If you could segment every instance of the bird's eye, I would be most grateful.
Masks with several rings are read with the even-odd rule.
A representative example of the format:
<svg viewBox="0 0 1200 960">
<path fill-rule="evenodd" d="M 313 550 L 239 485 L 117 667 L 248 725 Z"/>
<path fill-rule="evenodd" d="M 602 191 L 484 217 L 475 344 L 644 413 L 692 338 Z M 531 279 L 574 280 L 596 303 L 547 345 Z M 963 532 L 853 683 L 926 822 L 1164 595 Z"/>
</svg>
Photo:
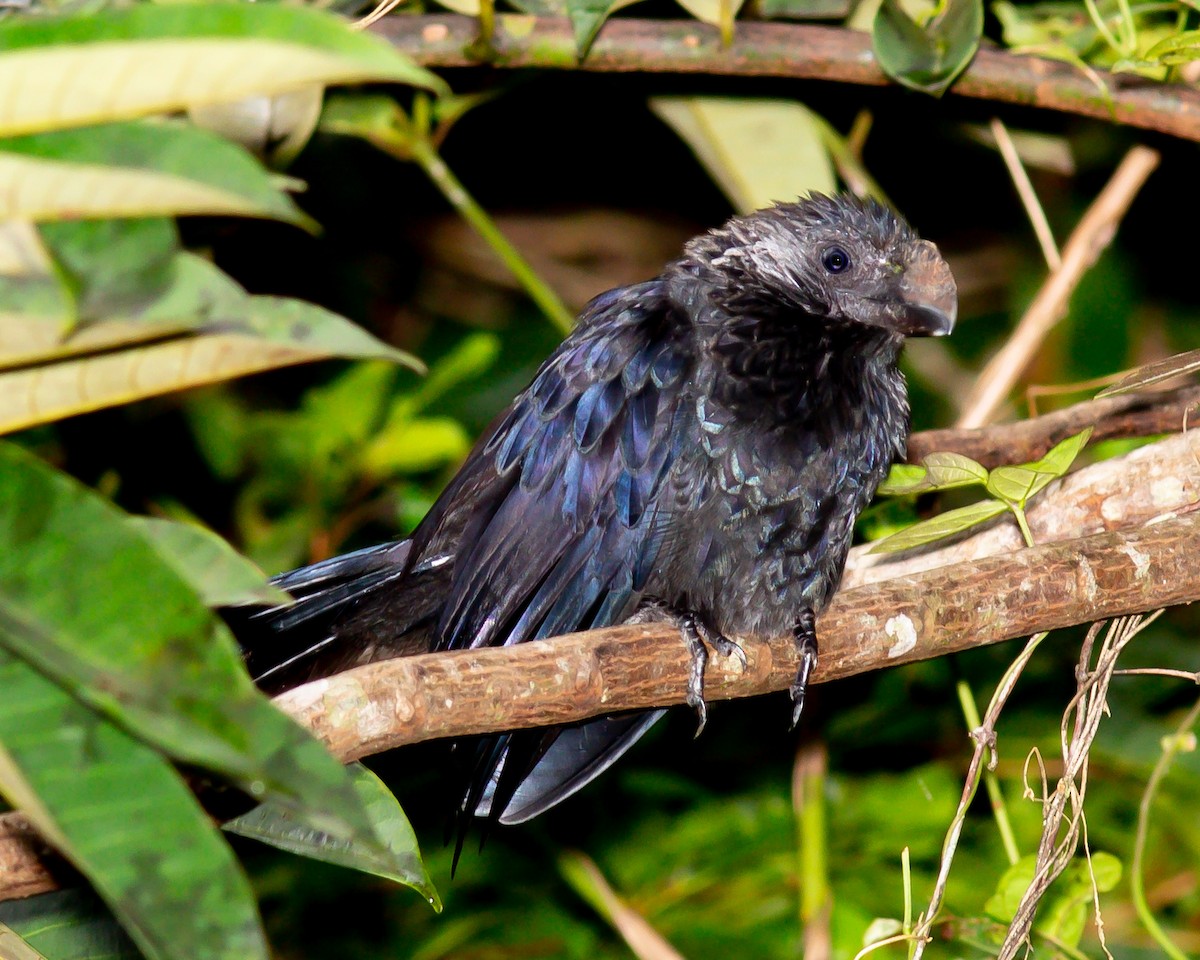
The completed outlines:
<svg viewBox="0 0 1200 960">
<path fill-rule="evenodd" d="M 834 247 L 827 250 L 823 255 L 823 263 L 826 269 L 831 273 L 840 273 L 848 269 L 851 264 L 849 255 L 841 247 Z"/>
</svg>

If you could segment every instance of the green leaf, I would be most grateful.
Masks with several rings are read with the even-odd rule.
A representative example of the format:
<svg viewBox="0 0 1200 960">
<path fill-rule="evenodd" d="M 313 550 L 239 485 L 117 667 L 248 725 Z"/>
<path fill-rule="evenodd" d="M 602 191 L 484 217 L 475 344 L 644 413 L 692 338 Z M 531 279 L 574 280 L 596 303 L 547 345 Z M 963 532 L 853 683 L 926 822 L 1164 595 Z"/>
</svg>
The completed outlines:
<svg viewBox="0 0 1200 960">
<path fill-rule="evenodd" d="M 901 496 L 928 490 L 927 470 L 922 466 L 903 463 L 893 463 L 887 476 L 877 489 L 877 494 L 887 496 Z"/>
<path fill-rule="evenodd" d="M 1093 428 L 1089 427 L 1080 433 L 1067 438 L 1056 445 L 1039 460 L 1023 464 L 999 467 L 992 470 L 985 486 L 989 493 L 1003 501 L 1023 507 L 1028 501 L 1052 481 L 1066 474 L 1070 467 L 1089 439 Z"/>
<path fill-rule="evenodd" d="M 0 180 L 13 185 L 0 196 L 0 219 L 52 220 L 88 218 L 145 217 L 187 214 L 224 214 L 276 218 L 290 223 L 312 223 L 277 187 L 275 179 L 241 148 L 218 136 L 179 122 L 126 122 L 94 127 L 30 135 L 0 140 Z"/>
<path fill-rule="evenodd" d="M 39 227 L 41 235 L 75 297 L 77 305 L 76 322 L 96 320 L 124 313 L 134 313 L 146 307 L 168 290 L 172 282 L 175 258 L 181 247 L 174 221 L 166 218 L 137 219 L 82 220 L 44 223 Z"/>
<path fill-rule="evenodd" d="M 11 18 L 0 23 L 0 88 L 9 92 L 0 105 L 0 135 L 22 134 L 180 110 L 191 106 L 290 91 L 308 85 L 373 81 L 406 83 L 442 92 L 446 83 L 399 54 L 385 40 L 354 30 L 335 17 L 307 6 L 215 2 L 202 4 L 151 4 L 90 12 L 69 17 Z"/>
<path fill-rule="evenodd" d="M 304 817 L 268 802 L 223 825 L 227 831 L 263 842 L 292 853 L 392 880 L 416 890 L 440 913 L 442 908 L 441 901 L 421 858 L 416 838 L 407 817 L 391 792 L 370 770 L 357 762 L 349 766 L 357 792 L 377 834 L 384 842 L 385 851 L 332 836 L 306 823 Z"/>
<path fill-rule="evenodd" d="M 1097 890 L 1102 893 L 1114 890 L 1120 882 L 1123 874 L 1123 865 L 1120 859 L 1113 854 L 1103 851 L 1096 851 L 1091 853 L 1090 862 L 1091 875 L 1089 879 L 1094 879 Z M 1084 863 L 1085 869 L 1088 864 Z"/>
<path fill-rule="evenodd" d="M 361 463 L 364 470 L 375 477 L 421 472 L 454 463 L 462 459 L 470 449 L 472 440 L 470 436 L 459 422 L 449 417 L 427 417 L 395 422 L 379 432 L 362 452 Z"/>
<path fill-rule="evenodd" d="M 1169 36 L 1152 46 L 1144 55 L 1145 60 L 1158 64 L 1172 66 L 1190 63 L 1200 58 L 1200 30 L 1188 30 Z"/>
<path fill-rule="evenodd" d="M 384 343 L 344 317 L 309 302 L 290 298 L 263 296 L 252 296 L 247 299 L 239 316 L 212 318 L 204 324 L 203 329 L 245 333 L 264 341 L 302 350 L 311 354 L 362 359 L 384 359 L 424 373 L 424 364 L 414 356 Z"/>
<path fill-rule="evenodd" d="M 1025 856 L 1007 868 L 998 881 L 995 891 L 985 904 L 984 909 L 991 916 L 1004 923 L 1011 923 L 1023 897 L 1036 872 L 1036 856 L 1031 854 Z"/>
<path fill-rule="evenodd" d="M 383 94 L 355 93 L 351 94 L 335 94 L 328 97 L 319 119 L 318 128 L 323 132 L 337 135 L 358 137 L 394 153 L 402 152 L 409 147 L 414 136 L 408 117 L 393 98 Z"/>
<path fill-rule="evenodd" d="M 28 959 L 50 958 L 57 960 L 143 960 L 143 956 L 124 933 L 112 914 L 92 891 L 77 888 L 48 893 L 23 899 L 0 902 L 0 956 L 8 960 L 24 960 L 21 954 L 8 947 L 3 930 L 5 925 L 23 938 L 28 947 L 38 952 Z"/>
<path fill-rule="evenodd" d="M 930 519 L 916 524 L 875 544 L 870 553 L 892 553 L 923 546 L 954 535 L 1005 512 L 1007 508 L 1004 503 L 994 500 L 987 500 L 943 513 Z"/>
<path fill-rule="evenodd" d="M 137 532 L 148 540 L 163 559 L 187 581 L 209 607 L 232 606 L 251 604 L 279 605 L 289 603 L 291 599 L 287 593 L 271 585 L 263 572 L 215 533 L 195 523 L 151 517 L 130 517 L 129 522 Z"/>
<path fill-rule="evenodd" d="M 689 145 L 737 210 L 744 213 L 813 192 L 833 193 L 837 185 L 819 119 L 801 103 L 783 100 L 709 97 L 657 97 L 650 100 L 651 109 L 680 135 Z"/>
<path fill-rule="evenodd" d="M 137 304 L 136 283 L 128 276 L 120 290 L 124 315 L 81 330 L 78 337 L 62 342 L 46 333 L 39 318 L 22 318 L 21 322 L 39 331 L 17 344 L 34 347 L 9 357 L 0 356 L 0 367 L 43 361 L 43 366 L 0 373 L 0 434 L 92 410 L 289 365 L 332 357 L 381 358 L 422 370 L 421 361 L 378 340 L 353 323 L 314 304 L 285 298 L 247 296 L 236 283 L 208 262 L 189 254 L 177 254 L 166 272 L 166 288 L 146 304 Z M 79 265 L 91 274 L 106 257 L 119 267 L 124 257 L 115 251 Z M 164 335 L 189 331 L 221 331 L 207 336 L 183 336 L 164 340 Z M 160 285 L 164 278 L 150 268 L 145 282 Z M 76 225 L 48 224 L 55 229 Z M 142 346 L 140 341 L 153 338 L 155 342 Z M 128 344 L 129 349 L 110 349 Z"/>
<path fill-rule="evenodd" d="M 878 493 L 891 496 L 935 490 L 943 490 L 987 482 L 989 472 L 981 464 L 965 456 L 949 452 L 934 452 L 923 458 L 920 466 L 894 464 L 885 483 L 880 486 Z"/>
<path fill-rule="evenodd" d="M 581 60 L 586 56 L 600 29 L 611 14 L 618 10 L 638 2 L 638 0 L 565 0 L 566 12 L 572 24 L 577 51 Z"/>
<path fill-rule="evenodd" d="M 898 0 L 883 0 L 873 23 L 872 34 L 874 51 L 881 67 L 891 78 L 912 89 L 940 96 L 966 67 L 976 52 L 982 35 L 983 21 L 983 0 L 944 0 L 922 26 L 914 21 Z"/>
<path fill-rule="evenodd" d="M 250 887 L 231 852 L 178 773 L 161 756 L 83 706 L 31 666 L 0 647 L 0 782 L 0 790 L 57 849 L 89 879 L 148 958 L 266 958 L 268 954 Z M 12 624 L 6 614 L 0 620 L 0 641 L 15 647 Z"/>
<path fill-rule="evenodd" d="M 172 757 L 227 775 L 254 796 L 269 794 L 282 803 L 302 809 L 329 831 L 370 841 L 371 829 L 342 767 L 317 743 L 257 691 L 243 670 L 237 645 L 225 627 L 202 603 L 191 588 L 115 508 L 79 484 L 11 444 L 0 444 L 0 642 L 81 700 Z"/>
</svg>

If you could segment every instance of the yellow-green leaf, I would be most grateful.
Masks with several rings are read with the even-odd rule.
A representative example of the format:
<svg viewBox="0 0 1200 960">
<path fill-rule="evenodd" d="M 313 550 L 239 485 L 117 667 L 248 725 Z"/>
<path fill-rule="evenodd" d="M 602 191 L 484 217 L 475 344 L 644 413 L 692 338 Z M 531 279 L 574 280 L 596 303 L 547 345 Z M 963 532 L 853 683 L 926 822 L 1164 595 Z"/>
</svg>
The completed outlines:
<svg viewBox="0 0 1200 960">
<path fill-rule="evenodd" d="M 1006 505 L 996 500 L 987 500 L 946 512 L 916 524 L 880 541 L 873 546 L 871 553 L 892 553 L 927 545 L 957 534 L 1006 511 Z"/>
<path fill-rule="evenodd" d="M 308 85 L 377 81 L 407 83 L 438 91 L 446 90 L 444 82 L 399 54 L 385 40 L 354 30 L 332 15 L 304 6 L 215 2 L 202 4 L 144 4 L 125 9 L 107 9 L 66 17 L 10 19 L 0 23 L 0 122 L 0 135 L 21 134 L 181 110 L 195 105 L 225 102 L 247 96 L 283 93 Z"/>
<path fill-rule="evenodd" d="M 312 223 L 276 186 L 275 179 L 242 149 L 220 137 L 182 123 L 124 122 L 99 126 L 0 139 L 0 181 L 7 185 L 0 197 L 0 218 L 38 221 L 87 218 L 123 218 L 199 214 L 228 214 L 274 218 L 307 225 Z"/>
<path fill-rule="evenodd" d="M 708 97 L 660 97 L 651 99 L 649 106 L 687 142 L 706 169 L 740 212 L 747 213 L 778 201 L 789 201 L 809 192 L 831 193 L 837 188 L 833 168 L 818 119 L 801 103 L 785 100 Z"/>
</svg>

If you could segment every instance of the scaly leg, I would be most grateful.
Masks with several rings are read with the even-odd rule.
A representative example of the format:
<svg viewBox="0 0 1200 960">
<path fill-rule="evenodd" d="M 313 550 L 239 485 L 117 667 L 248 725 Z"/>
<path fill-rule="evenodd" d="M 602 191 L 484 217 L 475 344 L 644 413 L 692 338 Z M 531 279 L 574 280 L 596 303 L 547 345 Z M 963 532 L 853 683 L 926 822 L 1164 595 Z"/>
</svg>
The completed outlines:
<svg viewBox="0 0 1200 960">
<path fill-rule="evenodd" d="M 789 688 L 793 703 L 792 730 L 797 726 L 803 709 L 809 678 L 817 662 L 818 654 L 818 647 L 815 629 L 815 616 L 812 608 L 801 611 L 793 627 L 793 636 L 799 663 L 795 680 Z"/>
</svg>

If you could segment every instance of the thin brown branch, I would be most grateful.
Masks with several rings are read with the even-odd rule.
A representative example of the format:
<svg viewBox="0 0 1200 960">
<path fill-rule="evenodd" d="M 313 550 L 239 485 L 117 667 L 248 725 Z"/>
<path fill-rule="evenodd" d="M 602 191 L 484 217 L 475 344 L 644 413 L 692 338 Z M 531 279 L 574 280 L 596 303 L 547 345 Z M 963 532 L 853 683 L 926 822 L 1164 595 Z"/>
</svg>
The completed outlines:
<svg viewBox="0 0 1200 960">
<path fill-rule="evenodd" d="M 1040 246 L 1047 265 L 1052 272 L 1061 268 L 1061 255 L 1042 206 L 1007 128 L 999 118 L 993 117 L 990 123 L 991 132 L 1027 214 Z"/>
<path fill-rule="evenodd" d="M 937 451 L 951 451 L 971 457 L 989 468 L 1037 459 L 1062 440 L 1092 426 L 1092 443 L 1107 439 L 1150 436 L 1182 431 L 1186 412 L 1200 404 L 1200 387 L 1191 386 L 1169 391 L 1132 394 L 1084 402 L 1030 419 L 980 428 L 928 430 L 912 434 L 908 447 L 908 461 L 916 463 L 928 454 Z"/>
<path fill-rule="evenodd" d="M 1071 296 L 1082 277 L 1112 240 L 1120 221 L 1139 190 L 1159 162 L 1159 152 L 1140 145 L 1131 149 L 1078 224 L 1063 249 L 1061 266 L 1049 275 L 1009 339 L 982 371 L 958 421 L 959 427 L 980 427 L 991 420 L 1034 357 L 1048 334 L 1065 314 Z"/>
<path fill-rule="evenodd" d="M 840 28 L 773 22 L 739 22 L 731 44 L 723 48 L 716 30 L 694 20 L 647 20 L 619 17 L 606 22 L 585 61 L 578 62 L 572 29 L 567 19 L 504 15 L 496 18 L 490 64 L 494 67 L 568 69 L 607 72 L 698 73 L 727 76 L 764 76 L 826 80 L 877 86 L 890 83 L 875 60 L 868 34 Z M 1044 108 L 1117 122 L 1200 141 L 1200 90 L 1183 84 L 1158 84 L 1128 75 L 1102 74 L 1109 91 L 1107 97 L 1084 73 L 1064 63 L 984 48 L 950 89 L 952 95 Z M 472 44 L 478 33 L 477 21 L 466 16 L 445 15 L 388 17 L 370 28 L 426 67 L 461 67 L 481 65 Z"/>
</svg>

